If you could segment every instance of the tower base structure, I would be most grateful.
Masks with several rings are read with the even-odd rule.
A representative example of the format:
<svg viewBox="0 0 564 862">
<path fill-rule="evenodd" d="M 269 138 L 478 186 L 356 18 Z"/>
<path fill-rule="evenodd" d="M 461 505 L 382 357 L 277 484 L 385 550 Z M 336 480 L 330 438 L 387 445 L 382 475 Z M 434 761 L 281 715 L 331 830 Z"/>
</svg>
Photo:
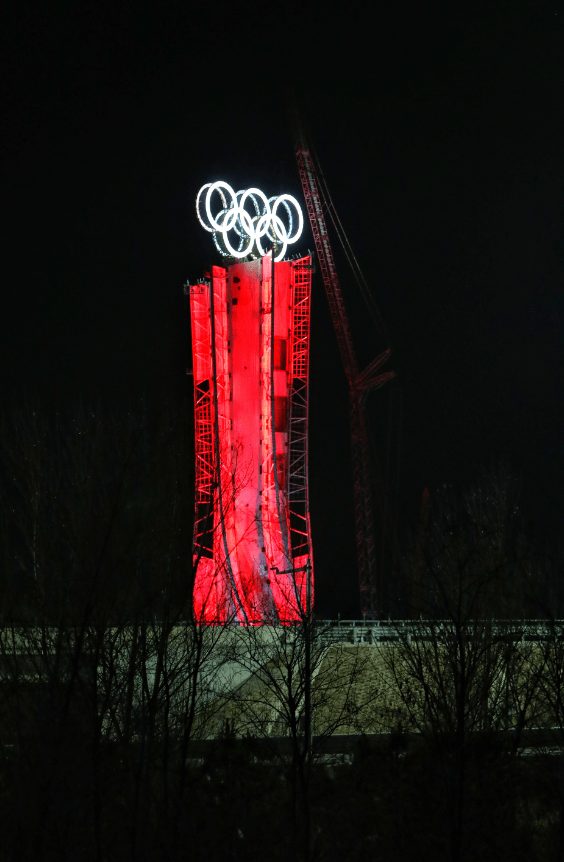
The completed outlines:
<svg viewBox="0 0 564 862">
<path fill-rule="evenodd" d="M 193 603 L 198 622 L 257 624 L 268 622 L 292 623 L 305 617 L 307 597 L 306 569 L 313 583 L 308 494 L 308 394 L 312 257 L 273 263 L 270 252 L 261 259 L 213 268 L 208 278 L 189 288 L 195 404 L 196 459 L 195 480 L 196 500 L 193 555 L 195 577 Z"/>
</svg>

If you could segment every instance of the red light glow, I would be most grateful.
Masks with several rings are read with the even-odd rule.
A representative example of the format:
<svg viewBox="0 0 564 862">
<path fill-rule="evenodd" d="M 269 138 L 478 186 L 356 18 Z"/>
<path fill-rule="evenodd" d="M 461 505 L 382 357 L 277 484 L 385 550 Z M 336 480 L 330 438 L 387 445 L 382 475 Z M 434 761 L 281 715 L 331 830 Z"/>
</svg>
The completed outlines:
<svg viewBox="0 0 564 862">
<path fill-rule="evenodd" d="M 196 515 L 194 535 L 194 611 L 197 619 L 206 623 L 233 621 L 249 624 L 276 621 L 287 623 L 303 618 L 306 607 L 305 572 L 297 572 L 311 557 L 307 478 L 307 428 L 311 257 L 274 264 L 274 304 L 272 278 L 272 259 L 270 253 L 257 261 L 233 264 L 226 269 L 214 265 L 211 282 L 190 287 L 196 435 Z"/>
</svg>

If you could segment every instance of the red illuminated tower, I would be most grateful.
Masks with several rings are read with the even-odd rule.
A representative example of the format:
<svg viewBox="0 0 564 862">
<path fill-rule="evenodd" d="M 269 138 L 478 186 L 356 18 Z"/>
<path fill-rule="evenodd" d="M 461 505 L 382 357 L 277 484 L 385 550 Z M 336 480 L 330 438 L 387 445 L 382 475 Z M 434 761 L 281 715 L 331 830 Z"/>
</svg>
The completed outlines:
<svg viewBox="0 0 564 862">
<path fill-rule="evenodd" d="M 234 621 L 250 624 L 268 621 L 289 622 L 303 618 L 306 606 L 306 576 L 303 570 L 311 555 L 308 497 L 308 380 L 312 257 L 273 263 L 270 252 L 256 260 L 214 267 L 208 278 L 189 288 L 195 401 L 196 448 L 196 505 L 194 539 L 194 610 L 197 620 L 208 623 Z"/>
</svg>

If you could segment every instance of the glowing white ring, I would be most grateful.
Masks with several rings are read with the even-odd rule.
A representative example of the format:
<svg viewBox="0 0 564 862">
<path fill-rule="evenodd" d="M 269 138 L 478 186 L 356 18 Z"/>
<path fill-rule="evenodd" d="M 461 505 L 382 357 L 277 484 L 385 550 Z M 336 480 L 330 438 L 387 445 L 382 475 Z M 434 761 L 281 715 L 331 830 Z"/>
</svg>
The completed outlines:
<svg viewBox="0 0 564 862">
<path fill-rule="evenodd" d="M 210 185 L 206 195 L 205 206 L 207 217 L 212 229 L 224 233 L 232 228 L 238 216 L 238 208 L 236 195 L 233 190 L 228 184 L 221 181 L 218 181 Z M 221 192 L 221 188 L 225 188 L 231 196 L 232 200 L 232 206 L 227 209 L 224 219 L 223 224 L 219 225 L 213 217 L 211 213 L 210 202 L 211 196 L 216 189 L 220 192 L 220 195 L 224 204 L 224 209 L 227 205 L 224 197 Z M 229 223 L 229 215 L 234 216 Z"/>
<path fill-rule="evenodd" d="M 284 227 L 284 223 L 279 216 L 274 216 L 272 222 L 275 234 L 278 236 L 278 240 L 282 243 L 282 248 L 277 257 L 274 258 L 274 261 L 283 260 L 288 246 L 288 241 L 286 238 L 286 228 Z M 256 240 L 257 247 L 261 255 L 267 254 L 262 247 L 260 236 L 257 235 Z M 268 235 L 271 240 L 272 238 L 269 231 Z M 267 216 L 262 216 L 263 220 Z"/>
<path fill-rule="evenodd" d="M 273 223 L 274 225 L 274 218 L 276 215 L 276 211 L 280 203 L 284 203 L 288 212 L 288 208 L 285 202 L 288 201 L 294 205 L 298 214 L 299 224 L 298 228 L 294 237 L 289 236 L 285 238 L 286 242 L 291 243 L 295 242 L 299 237 L 303 230 L 303 215 L 300 207 L 296 199 L 292 196 L 288 194 L 284 194 L 277 198 L 272 208 Z M 292 229 L 292 221 L 290 216 L 290 233 Z"/>
<path fill-rule="evenodd" d="M 249 237 L 249 244 L 246 249 L 242 250 L 235 250 L 229 242 L 227 235 L 227 231 L 223 232 L 223 241 L 228 251 L 233 257 L 240 258 L 244 257 L 251 253 L 251 251 L 254 241 L 254 237 Z"/>
<path fill-rule="evenodd" d="M 258 209 L 255 195 L 262 199 L 263 207 L 263 215 L 271 216 L 271 210 L 269 202 L 263 192 L 255 188 L 251 188 L 244 192 L 239 203 L 239 207 L 240 215 L 242 216 L 244 209 L 245 202 L 247 197 L 250 195 L 257 211 L 257 215 L 262 215 Z"/>
<path fill-rule="evenodd" d="M 212 185 L 211 183 L 206 183 L 199 191 L 196 200 L 196 211 L 198 219 L 200 223 L 205 230 L 213 233 L 213 228 L 205 224 L 200 212 L 200 200 L 202 193 Z M 224 205 L 226 206 L 226 201 Z"/>
<path fill-rule="evenodd" d="M 225 182 L 206 183 L 199 191 L 196 200 L 197 217 L 206 231 L 212 232 L 216 247 L 222 254 L 241 258 L 253 253 L 256 244 L 256 252 L 261 256 L 265 255 L 260 238 L 266 236 L 272 243 L 282 243 L 282 249 L 274 260 L 279 261 L 283 259 L 288 245 L 297 241 L 302 234 L 304 222 L 301 206 L 293 196 L 286 194 L 268 199 L 262 191 L 256 188 L 236 192 Z M 218 191 L 222 204 L 222 209 L 214 216 L 211 209 L 211 201 L 213 193 Z M 288 229 L 276 211 L 281 204 L 285 209 L 289 225 Z M 227 236 L 231 230 L 239 237 L 238 250 L 233 247 Z M 250 198 L 256 214 L 252 217 L 244 207 Z M 201 199 L 205 191 L 205 220 L 201 211 Z M 293 208 L 298 215 L 298 225 L 294 233 Z M 220 234 L 224 250 L 219 241 Z"/>
<path fill-rule="evenodd" d="M 285 227 L 279 216 L 275 215 L 272 218 L 272 223 L 274 231 L 282 245 L 282 249 L 274 261 L 278 261 L 282 260 L 286 252 L 288 241 Z M 262 256 L 266 253 L 262 249 L 259 237 L 257 235 L 256 240 L 257 247 Z"/>
<path fill-rule="evenodd" d="M 234 225 L 234 229 L 237 234 L 241 239 L 245 239 L 247 235 L 245 233 L 240 222 L 240 219 L 237 219 Z M 240 204 L 240 198 L 244 193 L 243 189 L 236 193 L 236 197 Z M 257 205 L 255 205 L 255 209 L 259 209 Z"/>
</svg>

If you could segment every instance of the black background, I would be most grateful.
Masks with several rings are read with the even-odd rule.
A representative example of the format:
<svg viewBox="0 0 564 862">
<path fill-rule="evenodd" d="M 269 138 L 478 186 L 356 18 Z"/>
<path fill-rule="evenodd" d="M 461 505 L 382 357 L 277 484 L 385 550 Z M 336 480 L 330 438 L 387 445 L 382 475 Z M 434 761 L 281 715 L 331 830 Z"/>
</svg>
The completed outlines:
<svg viewBox="0 0 564 862">
<path fill-rule="evenodd" d="M 465 487 L 478 479 L 481 467 L 503 458 L 523 475 L 522 511 L 552 538 L 559 538 L 564 504 L 563 424 L 564 218 L 563 181 L 564 7 L 555 2 L 354 5 L 200 6 L 164 1 L 158 4 L 94 3 L 12 4 L 3 19 L 3 227 L 0 397 L 5 407 L 37 395 L 49 409 L 69 409 L 80 397 L 124 410 L 142 397 L 178 399 L 186 391 L 182 284 L 198 278 L 214 258 L 213 245 L 195 219 L 194 198 L 201 184 L 220 177 L 240 189 L 254 184 L 270 195 L 285 191 L 301 196 L 284 105 L 284 86 L 294 85 L 336 204 L 390 333 L 395 381 L 371 396 L 369 409 L 374 447 L 403 531 L 417 516 L 422 488 Z M 311 502 L 319 613 L 358 614 L 349 453 L 347 390 L 319 276 L 315 284 L 311 370 Z M 360 296 L 339 258 L 343 289 L 361 361 L 369 361 L 383 345 L 367 324 Z M 298 251 L 314 247 L 307 233 Z"/>
</svg>

